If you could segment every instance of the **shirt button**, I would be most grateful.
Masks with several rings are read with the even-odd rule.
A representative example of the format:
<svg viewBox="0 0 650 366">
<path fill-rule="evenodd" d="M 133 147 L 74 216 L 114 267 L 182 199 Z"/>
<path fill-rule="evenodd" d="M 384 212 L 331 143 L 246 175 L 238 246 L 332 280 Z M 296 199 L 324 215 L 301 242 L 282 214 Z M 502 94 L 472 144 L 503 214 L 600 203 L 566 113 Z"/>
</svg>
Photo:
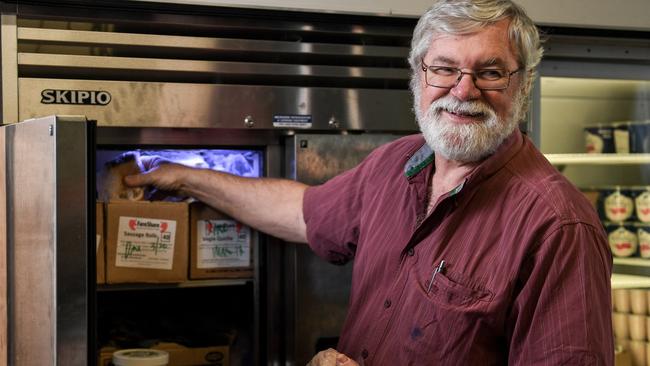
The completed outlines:
<svg viewBox="0 0 650 366">
<path fill-rule="evenodd" d="M 385 300 L 384 304 L 384 308 L 389 308 L 391 306 L 391 302 L 388 298 L 387 300 Z"/>
<path fill-rule="evenodd" d="M 413 256 L 414 254 L 414 250 L 413 248 L 409 248 L 407 253 L 409 256 Z"/>
<path fill-rule="evenodd" d="M 366 349 L 363 349 L 361 355 L 365 360 L 368 357 L 369 353 Z"/>
</svg>

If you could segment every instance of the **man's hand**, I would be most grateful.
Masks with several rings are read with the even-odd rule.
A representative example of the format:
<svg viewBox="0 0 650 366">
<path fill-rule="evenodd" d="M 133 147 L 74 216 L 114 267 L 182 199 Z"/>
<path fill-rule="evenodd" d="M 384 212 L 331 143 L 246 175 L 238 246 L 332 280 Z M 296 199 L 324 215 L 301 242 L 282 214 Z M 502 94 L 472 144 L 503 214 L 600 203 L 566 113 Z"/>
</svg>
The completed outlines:
<svg viewBox="0 0 650 366">
<path fill-rule="evenodd" d="M 314 356 L 307 366 L 359 366 L 359 364 L 345 355 L 331 348 L 320 352 Z"/>
<path fill-rule="evenodd" d="M 151 200 L 160 199 L 171 195 L 180 196 L 188 196 L 183 190 L 182 178 L 187 175 L 192 168 L 179 164 L 174 163 L 157 156 L 144 156 L 140 158 L 140 164 L 144 172 L 138 175 L 131 175 L 124 177 L 124 183 L 130 187 L 136 187 L 151 186 L 157 189 L 152 191 L 152 197 L 147 198 Z"/>
</svg>

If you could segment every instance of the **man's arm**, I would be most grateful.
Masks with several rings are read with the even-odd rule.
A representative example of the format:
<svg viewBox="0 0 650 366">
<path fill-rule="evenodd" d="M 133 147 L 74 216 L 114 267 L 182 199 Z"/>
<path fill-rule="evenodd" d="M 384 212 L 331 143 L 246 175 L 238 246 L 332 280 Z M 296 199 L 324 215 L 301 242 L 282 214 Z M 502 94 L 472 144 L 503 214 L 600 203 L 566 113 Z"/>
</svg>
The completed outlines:
<svg viewBox="0 0 650 366">
<path fill-rule="evenodd" d="M 565 225 L 549 234 L 529 258 L 522 271 L 507 324 L 510 342 L 509 349 L 509 365 L 614 365 L 611 313 L 611 291 L 610 287 L 611 265 L 611 255 L 604 235 L 599 234 L 597 228 L 585 224 L 577 223 Z"/>
<path fill-rule="evenodd" d="M 303 218 L 302 205 L 306 185 L 295 181 L 269 178 L 246 178 L 206 169 L 198 169 L 154 159 L 145 162 L 146 173 L 124 177 L 124 182 L 129 186 L 153 186 L 160 190 L 172 192 L 193 197 L 256 229 L 290 242 L 306 243 L 306 226 Z"/>
</svg>

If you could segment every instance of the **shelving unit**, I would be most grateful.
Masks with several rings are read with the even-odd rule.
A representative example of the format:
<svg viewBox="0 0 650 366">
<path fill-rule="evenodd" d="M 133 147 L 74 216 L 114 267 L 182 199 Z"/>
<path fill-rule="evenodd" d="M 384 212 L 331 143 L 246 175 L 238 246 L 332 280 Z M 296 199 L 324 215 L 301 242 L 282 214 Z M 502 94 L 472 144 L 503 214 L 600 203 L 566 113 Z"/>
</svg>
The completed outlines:
<svg viewBox="0 0 650 366">
<path fill-rule="evenodd" d="M 545 157 L 554 165 L 631 165 L 650 164 L 650 154 L 588 154 L 585 153 L 581 154 L 545 154 Z"/>
<path fill-rule="evenodd" d="M 620 166 L 625 165 L 637 165 L 650 164 L 650 154 L 597 154 L 578 153 L 574 154 L 544 154 L 550 163 L 559 167 L 569 165 L 616 165 Z M 650 259 L 638 258 L 613 258 L 615 270 L 623 268 L 634 274 L 613 273 L 611 279 L 612 289 L 639 288 L 650 288 Z"/>
</svg>

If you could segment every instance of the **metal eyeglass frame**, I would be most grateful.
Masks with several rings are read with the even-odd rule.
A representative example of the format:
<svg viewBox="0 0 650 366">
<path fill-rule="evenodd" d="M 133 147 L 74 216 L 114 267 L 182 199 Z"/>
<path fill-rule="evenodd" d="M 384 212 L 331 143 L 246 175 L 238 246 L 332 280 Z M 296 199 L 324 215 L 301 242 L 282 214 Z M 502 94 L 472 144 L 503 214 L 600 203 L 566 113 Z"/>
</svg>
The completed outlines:
<svg viewBox="0 0 650 366">
<path fill-rule="evenodd" d="M 476 83 L 477 78 L 475 69 L 470 72 L 463 71 L 459 68 L 451 67 L 444 66 L 444 67 L 455 70 L 458 75 L 453 85 L 449 86 L 441 86 L 430 84 L 427 77 L 427 71 L 432 67 L 443 67 L 436 65 L 426 65 L 423 59 L 421 59 L 422 69 L 425 75 L 425 83 L 430 86 L 434 87 L 447 89 L 451 89 L 457 86 L 461 80 L 464 75 L 470 75 L 475 87 L 480 90 L 504 90 L 508 88 L 510 84 L 511 76 L 516 73 L 522 71 L 522 68 L 519 68 L 511 72 L 505 69 L 508 79 L 506 84 L 504 87 L 494 88 L 483 88 L 479 87 Z"/>
</svg>

